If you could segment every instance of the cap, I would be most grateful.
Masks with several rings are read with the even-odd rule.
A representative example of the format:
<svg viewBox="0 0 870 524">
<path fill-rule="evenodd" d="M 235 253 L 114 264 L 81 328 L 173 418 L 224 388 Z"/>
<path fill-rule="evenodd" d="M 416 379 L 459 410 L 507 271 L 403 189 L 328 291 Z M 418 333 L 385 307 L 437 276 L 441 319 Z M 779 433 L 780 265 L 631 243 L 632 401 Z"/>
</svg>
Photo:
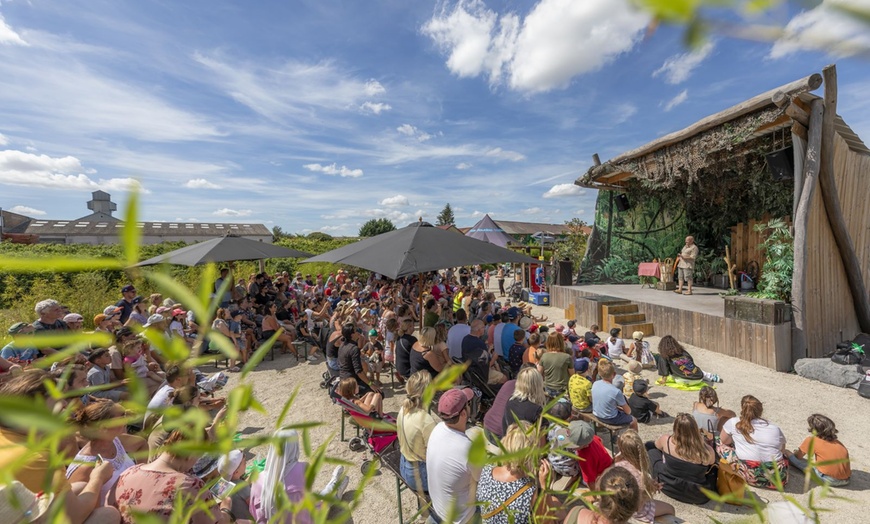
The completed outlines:
<svg viewBox="0 0 870 524">
<path fill-rule="evenodd" d="M 191 469 L 191 473 L 201 479 L 217 469 L 218 465 L 218 457 L 207 455 L 198 460 Z"/>
<path fill-rule="evenodd" d="M 635 374 L 639 374 L 642 370 L 642 366 L 641 363 L 636 360 L 633 360 L 628 363 L 627 367 L 630 372 Z"/>
<path fill-rule="evenodd" d="M 181 305 L 181 304 L 175 301 L 171 298 L 165 298 L 163 302 L 163 306 L 169 308 L 174 308 Z"/>
<path fill-rule="evenodd" d="M 512 307 L 508 309 L 507 314 L 509 319 L 515 319 L 519 317 L 520 316 L 520 312 L 519 308 L 516 307 Z"/>
<path fill-rule="evenodd" d="M 106 320 L 108 318 L 107 315 L 103 314 L 97 314 L 94 318 L 94 324 L 95 326 Z"/>
<path fill-rule="evenodd" d="M 574 343 L 580 340 L 580 337 L 576 335 L 568 335 L 567 339 L 570 343 Z"/>
<path fill-rule="evenodd" d="M 579 358 L 574 361 L 574 368 L 575 372 L 581 373 L 585 373 L 588 369 L 589 366 L 589 362 L 587 358 Z"/>
<path fill-rule="evenodd" d="M 453 388 L 444 393 L 441 397 L 438 404 L 438 411 L 442 418 L 452 418 L 460 414 L 470 400 L 474 397 L 474 391 L 470 388 Z"/>
<path fill-rule="evenodd" d="M 155 311 L 156 314 L 162 314 L 167 312 L 171 312 L 171 308 L 160 306 L 162 307 L 158 307 Z"/>
<path fill-rule="evenodd" d="M 187 312 L 182 309 L 178 308 L 172 311 L 172 315 L 173 317 L 179 315 L 185 315 L 186 313 Z"/>
<path fill-rule="evenodd" d="M 556 332 L 561 333 L 565 330 L 565 326 L 561 324 L 556 324 L 554 328 Z"/>
<path fill-rule="evenodd" d="M 110 305 L 105 308 L 103 312 L 106 316 L 112 316 L 116 314 L 120 314 L 120 309 L 119 307 Z"/>
<path fill-rule="evenodd" d="M 587 422 L 583 421 L 575 421 L 570 423 L 568 430 L 568 437 L 570 442 L 579 448 L 585 448 L 592 442 L 595 432 L 593 426 Z"/>
<path fill-rule="evenodd" d="M 10 334 L 17 334 L 29 324 L 24 322 L 17 322 L 8 328 L 7 332 Z"/>
<path fill-rule="evenodd" d="M 636 331 L 632 333 L 632 338 L 636 340 L 642 340 L 644 336 L 644 333 L 641 331 Z"/>
<path fill-rule="evenodd" d="M 378 331 L 375 329 L 370 329 L 368 333 L 369 336 L 376 336 L 378 335 Z"/>
<path fill-rule="evenodd" d="M 137 304 L 141 303 L 144 299 L 142 296 L 137 296 L 132 299 L 131 304 Z"/>
<path fill-rule="evenodd" d="M 122 293 L 131 292 L 132 292 L 136 291 L 135 286 L 131 285 L 125 285 L 121 290 Z"/>
<path fill-rule="evenodd" d="M 158 314 L 155 314 L 148 317 L 147 322 L 142 326 L 148 328 L 149 327 L 157 323 L 166 321 L 165 320 L 165 319 L 162 315 Z"/>
<path fill-rule="evenodd" d="M 67 323 L 74 322 L 81 322 L 84 320 L 83 316 L 77 313 L 70 313 L 63 317 L 63 321 Z"/>
<path fill-rule="evenodd" d="M 493 315 L 486 315 L 485 320 L 486 323 L 488 324 L 493 322 Z"/>
<path fill-rule="evenodd" d="M 642 379 L 638 379 L 633 382 L 632 388 L 635 393 L 642 394 L 649 390 L 649 385 L 648 381 Z"/>
<path fill-rule="evenodd" d="M 235 317 L 244 315 L 244 311 L 241 309 L 236 309 L 231 312 L 231 318 L 235 318 Z"/>
<path fill-rule="evenodd" d="M 231 450 L 227 455 L 223 455 L 218 459 L 217 466 L 220 474 L 224 479 L 229 480 L 232 475 L 242 462 L 244 455 L 242 451 L 238 450 Z"/>
</svg>

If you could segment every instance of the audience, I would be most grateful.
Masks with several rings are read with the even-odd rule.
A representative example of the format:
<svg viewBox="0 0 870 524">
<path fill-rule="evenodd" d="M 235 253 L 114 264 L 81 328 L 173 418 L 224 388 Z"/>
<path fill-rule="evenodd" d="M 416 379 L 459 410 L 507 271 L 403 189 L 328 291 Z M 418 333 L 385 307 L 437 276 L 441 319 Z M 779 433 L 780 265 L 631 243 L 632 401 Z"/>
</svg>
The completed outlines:
<svg viewBox="0 0 870 524">
<path fill-rule="evenodd" d="M 783 485 L 788 482 L 788 461 L 784 453 L 786 449 L 786 439 L 779 427 L 762 418 L 764 405 L 752 395 L 747 395 L 742 398 L 740 415 L 725 422 L 720 433 L 720 443 L 717 450 L 723 459 L 732 464 L 741 476 L 751 485 L 762 488 L 775 489 L 773 475 L 778 475 Z"/>
</svg>

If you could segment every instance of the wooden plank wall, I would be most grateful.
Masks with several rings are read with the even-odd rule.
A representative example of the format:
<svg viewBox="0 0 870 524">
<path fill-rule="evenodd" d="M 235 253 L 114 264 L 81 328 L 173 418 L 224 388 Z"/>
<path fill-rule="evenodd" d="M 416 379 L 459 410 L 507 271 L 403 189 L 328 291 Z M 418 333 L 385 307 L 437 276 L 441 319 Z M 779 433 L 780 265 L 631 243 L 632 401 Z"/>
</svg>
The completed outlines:
<svg viewBox="0 0 870 524">
<path fill-rule="evenodd" d="M 740 223 L 731 228 L 731 252 L 738 271 L 745 271 L 749 262 L 753 261 L 757 262 L 759 266 L 759 270 L 763 270 L 765 255 L 764 251 L 758 247 L 764 239 L 765 233 L 755 231 L 756 224 L 766 224 L 772 217 L 766 213 L 761 219 L 757 220 L 753 219 L 747 222 Z M 789 216 L 786 221 L 791 225 L 791 219 Z"/>
<path fill-rule="evenodd" d="M 779 371 L 790 371 L 792 366 L 791 357 L 791 323 L 776 325 L 760 324 L 648 303 L 636 302 L 640 312 L 646 314 L 648 320 L 654 323 L 657 335 L 661 336 L 669 334 L 681 342 L 744 360 Z M 550 289 L 554 307 L 562 307 L 570 301 L 575 303 L 592 302 L 578 297 L 596 295 L 578 288 L 554 286 Z M 594 315 L 580 316 L 582 308 L 576 308 L 578 315 L 577 320 L 580 325 L 585 327 L 598 320 Z"/>
<path fill-rule="evenodd" d="M 851 339 L 860 332 L 842 262 L 825 211 L 821 194 L 818 189 L 812 201 L 809 220 L 807 240 L 808 244 L 806 333 L 810 357 L 820 357 L 833 350 L 838 342 Z M 842 210 L 863 271 L 865 286 L 870 284 L 870 155 L 852 151 L 839 135 L 835 135 L 834 173 Z"/>
</svg>

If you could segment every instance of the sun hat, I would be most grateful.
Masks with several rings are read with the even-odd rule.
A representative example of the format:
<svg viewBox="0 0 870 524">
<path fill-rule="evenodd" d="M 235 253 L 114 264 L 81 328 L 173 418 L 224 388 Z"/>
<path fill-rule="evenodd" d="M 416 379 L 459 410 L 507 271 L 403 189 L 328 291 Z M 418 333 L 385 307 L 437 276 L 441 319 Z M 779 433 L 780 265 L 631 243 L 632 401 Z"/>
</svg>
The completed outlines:
<svg viewBox="0 0 870 524">
<path fill-rule="evenodd" d="M 164 322 L 166 320 L 162 315 L 158 314 L 154 314 L 150 316 L 149 316 L 146 323 L 142 326 L 146 328 L 151 326 L 157 323 Z"/>
<path fill-rule="evenodd" d="M 217 468 L 221 476 L 226 479 L 229 479 L 242 462 L 244 455 L 242 451 L 238 450 L 232 450 L 227 454 L 222 456 L 218 459 Z"/>
<path fill-rule="evenodd" d="M 67 323 L 74 322 L 81 322 L 84 320 L 83 316 L 77 313 L 69 313 L 63 317 L 63 321 Z"/>
<path fill-rule="evenodd" d="M 638 394 L 643 394 L 647 392 L 649 388 L 649 382 L 643 379 L 638 379 L 634 381 L 632 387 L 633 391 Z"/>
<path fill-rule="evenodd" d="M 16 323 L 15 323 L 7 329 L 7 333 L 10 334 L 17 334 L 24 328 L 30 324 L 23 322 L 18 322 Z"/>
<path fill-rule="evenodd" d="M 591 443 L 595 434 L 595 431 L 592 425 L 584 421 L 572 421 L 568 428 L 568 437 L 571 443 L 572 443 L 579 448 L 584 448 Z"/>
<path fill-rule="evenodd" d="M 34 493 L 18 481 L 13 481 L 9 484 L 0 485 L 0 513 L 4 518 L 3 522 L 19 523 L 40 521 L 47 513 L 54 498 L 54 493 Z"/>
<path fill-rule="evenodd" d="M 644 336 L 644 333 L 641 331 L 635 331 L 634 333 L 633 331 L 632 338 L 635 340 L 642 340 Z"/>
<path fill-rule="evenodd" d="M 470 400 L 474 397 L 474 393 L 471 388 L 453 388 L 444 393 L 441 397 L 438 404 L 438 411 L 442 418 L 452 418 L 460 414 Z"/>
<path fill-rule="evenodd" d="M 627 367 L 629 371 L 635 374 L 639 374 L 641 372 L 642 368 L 642 367 L 641 363 L 636 360 L 633 360 L 628 363 Z"/>
</svg>

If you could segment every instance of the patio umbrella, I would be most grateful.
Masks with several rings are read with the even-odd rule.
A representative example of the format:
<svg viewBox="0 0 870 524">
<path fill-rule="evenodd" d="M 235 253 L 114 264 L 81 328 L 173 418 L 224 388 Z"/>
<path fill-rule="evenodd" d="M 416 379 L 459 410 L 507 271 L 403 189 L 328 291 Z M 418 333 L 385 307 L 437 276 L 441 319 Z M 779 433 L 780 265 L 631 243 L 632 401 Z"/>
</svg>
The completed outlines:
<svg viewBox="0 0 870 524">
<path fill-rule="evenodd" d="M 303 261 L 301 263 L 323 262 L 340 263 L 358 267 L 379 273 L 392 279 L 414 274 L 424 273 L 441 269 L 465 265 L 507 262 L 524 263 L 537 263 L 536 259 L 486 242 L 437 228 L 428 223 L 420 221 L 397 230 L 379 235 L 333 250 Z"/>
<path fill-rule="evenodd" d="M 135 264 L 134 267 L 162 264 L 164 263 L 177 265 L 194 266 L 209 263 L 215 263 L 248 260 L 256 260 L 276 258 L 306 258 L 312 255 L 293 249 L 235 236 L 223 236 L 184 247 Z"/>
</svg>

